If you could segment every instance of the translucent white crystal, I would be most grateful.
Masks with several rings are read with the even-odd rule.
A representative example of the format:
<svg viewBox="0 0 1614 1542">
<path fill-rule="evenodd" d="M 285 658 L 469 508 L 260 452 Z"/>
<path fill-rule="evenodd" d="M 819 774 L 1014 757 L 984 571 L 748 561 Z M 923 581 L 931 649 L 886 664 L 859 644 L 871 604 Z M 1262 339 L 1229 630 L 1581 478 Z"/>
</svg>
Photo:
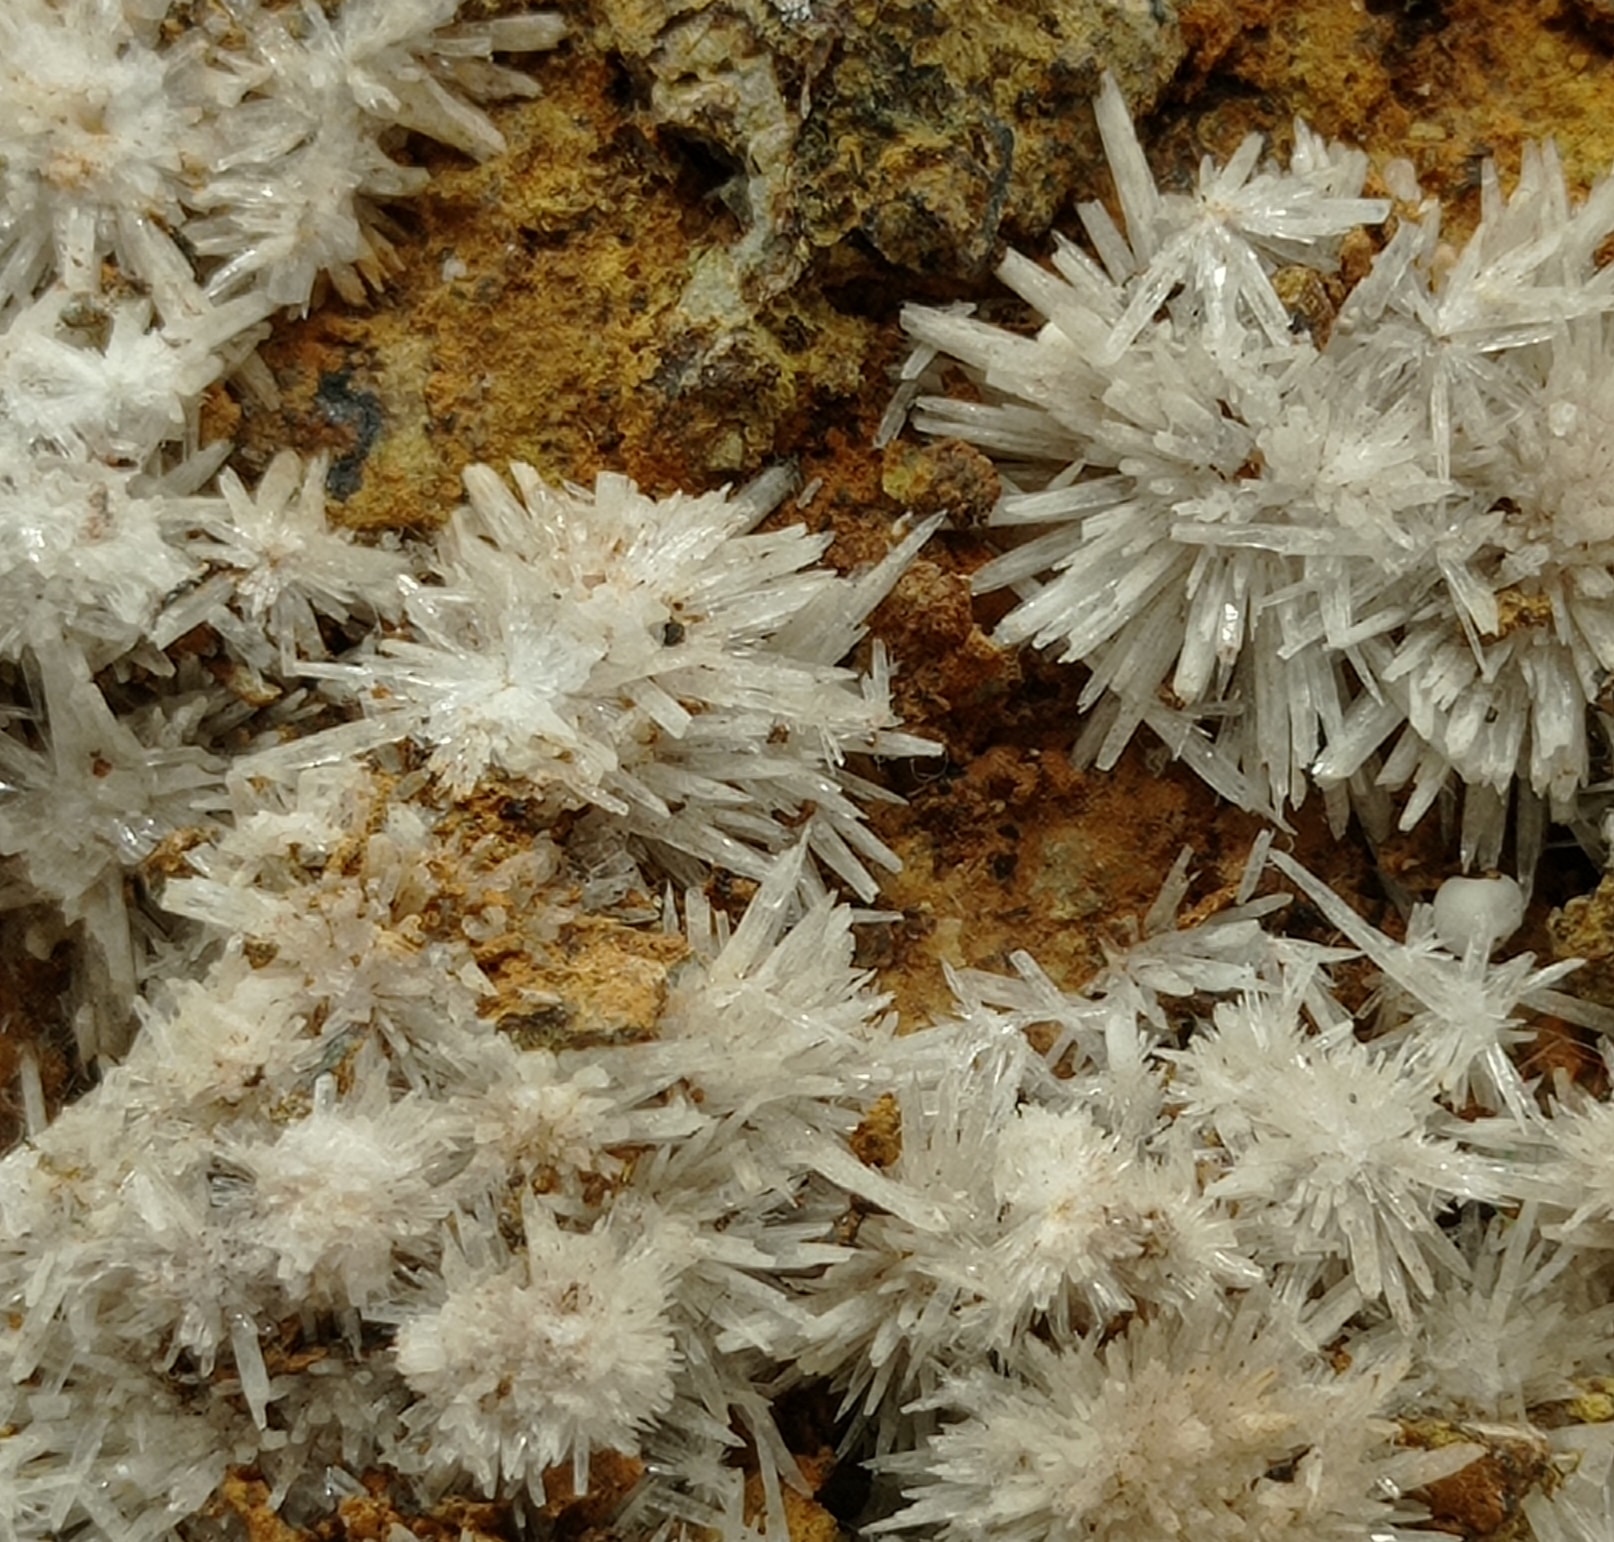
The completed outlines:
<svg viewBox="0 0 1614 1542">
<path fill-rule="evenodd" d="M 1447 950 L 1459 957 L 1473 950 L 1486 956 L 1516 931 L 1524 918 L 1525 903 L 1523 891 L 1516 881 L 1506 875 L 1481 879 L 1454 877 L 1446 880 L 1437 891 L 1433 903 L 1433 919 L 1436 935 Z"/>
<path fill-rule="evenodd" d="M 954 1380 L 933 1400 L 954 1415 L 916 1454 L 890 1463 L 908 1482 L 911 1504 L 879 1530 L 937 1528 L 944 1539 L 985 1533 L 1013 1542 L 1052 1536 L 1086 1536 L 1109 1542 L 1192 1533 L 1218 1542 L 1392 1535 L 1401 1488 L 1467 1464 L 1478 1447 L 1416 1456 L 1417 1473 L 1393 1450 L 1377 1417 L 1399 1376 L 1399 1366 L 1381 1362 L 1332 1373 L 1308 1352 L 1280 1310 L 1265 1321 L 1256 1296 L 1230 1316 L 1193 1312 L 1185 1319 L 1137 1319 L 1101 1348 L 1091 1341 L 1061 1352 L 1033 1343 L 1012 1377 L 980 1369 Z"/>
<path fill-rule="evenodd" d="M 1608 389 L 1614 285 L 1595 253 L 1614 225 L 1614 178 L 1573 203 L 1552 148 L 1530 149 L 1509 197 L 1487 162 L 1480 225 L 1454 262 L 1440 242 L 1438 208 L 1403 222 L 1337 312 L 1280 303 L 1273 281 L 1280 265 L 1321 287 L 1347 230 L 1385 217 L 1389 202 L 1360 197 L 1366 161 L 1299 128 L 1289 168 L 1260 167 L 1260 141 L 1247 138 L 1224 166 L 1206 158 L 1194 196 L 1157 189 L 1113 80 L 1095 103 L 1125 228 L 1095 203 L 1080 208 L 1093 256 L 1061 241 L 1049 270 L 1010 252 L 999 274 L 1047 323 L 1031 338 L 946 310 L 911 305 L 902 319 L 923 350 L 961 362 L 974 378 L 969 400 L 921 396 L 913 420 L 922 432 L 962 438 L 1005 460 L 1009 487 L 993 515 L 1004 549 L 973 574 L 979 590 L 1016 589 L 998 637 L 1050 648 L 1089 667 L 1078 759 L 1107 769 L 1145 722 L 1224 795 L 1273 818 L 1304 797 L 1310 772 L 1326 787 L 1335 823 L 1367 783 L 1410 789 L 1402 819 L 1415 823 L 1453 773 L 1466 786 L 1464 861 L 1495 865 L 1506 833 L 1506 804 L 1517 782 L 1561 820 L 1592 775 L 1588 714 L 1614 664 L 1614 587 L 1607 582 Z M 1404 726 L 1381 766 L 1372 758 Z"/>
<path fill-rule="evenodd" d="M 846 753 L 935 754 L 937 747 L 895 730 L 884 653 L 862 680 L 838 663 L 936 522 L 917 528 L 869 573 L 846 580 L 813 565 L 827 542 L 799 525 L 750 533 L 787 491 L 788 477 L 770 473 L 738 493 L 652 500 L 622 476 L 602 475 L 593 494 L 549 488 L 529 467 L 517 465 L 518 496 L 487 466 L 466 471 L 469 499 L 438 540 L 437 585 L 412 587 L 406 601 L 410 631 L 316 672 L 357 696 L 389 737 L 411 737 L 429 750 L 431 771 L 458 797 L 491 774 L 523 779 L 554 808 L 594 805 L 646 843 L 760 877 L 769 869 L 756 849 L 778 843 L 784 822 L 812 803 L 808 846 L 867 900 L 875 894 L 866 863 L 890 867 L 895 857 L 866 830 L 842 784 Z"/>
<path fill-rule="evenodd" d="M 527 1210 L 525 1246 L 520 1260 L 497 1270 L 479 1270 L 449 1254 L 444 1266 L 444 1300 L 428 1311 L 410 1315 L 400 1326 L 394 1350 L 397 1367 L 419 1399 L 406 1416 L 431 1464 L 461 1468 L 489 1495 L 504 1484 L 525 1486 L 541 1503 L 544 1471 L 570 1460 L 574 1494 L 587 1492 L 590 1450 L 634 1450 L 639 1432 L 668 1407 L 677 1359 L 668 1317 L 668 1287 L 649 1237 L 628 1243 L 607 1229 L 585 1234 L 562 1233 L 534 1207 Z"/>
</svg>

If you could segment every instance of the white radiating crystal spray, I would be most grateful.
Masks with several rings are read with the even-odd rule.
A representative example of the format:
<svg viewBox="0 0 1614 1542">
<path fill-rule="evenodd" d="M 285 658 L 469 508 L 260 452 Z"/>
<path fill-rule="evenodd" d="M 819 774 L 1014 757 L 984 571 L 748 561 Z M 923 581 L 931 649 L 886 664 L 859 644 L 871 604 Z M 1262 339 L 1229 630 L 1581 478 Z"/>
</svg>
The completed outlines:
<svg viewBox="0 0 1614 1542">
<path fill-rule="evenodd" d="M 970 400 L 922 396 L 913 415 L 920 430 L 974 442 L 1003 461 L 1006 491 L 992 517 L 1004 549 L 974 575 L 978 590 L 1015 589 L 999 638 L 1049 647 L 1089 668 L 1077 754 L 1106 768 L 1145 724 L 1235 802 L 1276 815 L 1320 782 L 1337 825 L 1350 796 L 1372 810 L 1378 786 L 1410 788 L 1401 823 L 1417 821 L 1454 775 L 1466 788 L 1464 859 L 1495 865 L 1517 789 L 1522 869 L 1538 851 L 1542 804 L 1564 819 L 1592 777 L 1591 711 L 1614 667 L 1608 450 L 1614 356 L 1614 282 L 1595 254 L 1614 226 L 1614 179 L 1575 204 L 1552 149 L 1527 151 L 1516 190 L 1505 199 L 1487 165 L 1480 225 L 1454 263 L 1446 259 L 1433 202 L 1402 222 L 1335 315 L 1279 302 L 1278 275 L 1322 289 L 1346 233 L 1385 218 L 1390 202 L 1360 197 L 1366 159 L 1298 128 L 1289 167 L 1262 166 L 1259 140 L 1247 139 L 1224 167 L 1206 158 L 1195 194 L 1159 192 L 1112 80 L 1096 104 L 1125 228 L 1096 203 L 1080 206 L 1090 251 L 1061 240 L 1048 270 L 1011 251 L 999 274 L 1046 322 L 1032 338 L 940 308 L 909 306 L 903 321 L 923 350 L 965 363 L 980 388 Z M 1391 179 L 1415 202 L 1419 192 L 1404 168 Z"/>
</svg>

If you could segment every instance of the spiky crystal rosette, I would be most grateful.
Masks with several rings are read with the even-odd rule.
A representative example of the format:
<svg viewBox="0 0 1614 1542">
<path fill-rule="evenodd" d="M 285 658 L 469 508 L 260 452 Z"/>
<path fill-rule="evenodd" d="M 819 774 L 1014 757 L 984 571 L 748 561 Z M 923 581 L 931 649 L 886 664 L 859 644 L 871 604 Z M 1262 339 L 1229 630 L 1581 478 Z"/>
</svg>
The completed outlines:
<svg viewBox="0 0 1614 1542">
<path fill-rule="evenodd" d="M 737 493 L 653 500 L 620 476 L 601 476 L 593 494 L 547 487 L 530 467 L 516 465 L 517 496 L 485 466 L 465 474 L 470 500 L 439 538 L 433 585 L 412 587 L 405 604 L 411 630 L 377 642 L 361 660 L 323 667 L 319 673 L 358 694 L 382 739 L 410 737 L 429 751 L 428 768 L 451 793 L 462 797 L 489 775 L 526 783 L 548 809 L 595 807 L 653 849 L 691 856 L 757 877 L 766 869 L 754 849 L 779 844 L 782 824 L 808 815 L 808 846 L 867 899 L 875 893 L 864 863 L 890 866 L 895 858 L 863 825 L 850 794 L 875 792 L 844 765 L 848 754 L 926 755 L 938 747 L 896 730 L 885 650 L 876 643 L 870 672 L 860 678 L 838 664 L 863 634 L 863 624 L 934 527 L 934 520 L 907 534 L 881 563 L 851 582 L 813 565 L 829 541 L 798 526 L 755 532 L 788 490 L 788 474 L 769 474 Z"/>
<path fill-rule="evenodd" d="M 1415 823 L 1447 784 L 1468 788 L 1464 855 L 1483 864 L 1497 860 L 1513 795 L 1564 820 L 1592 776 L 1591 714 L 1611 667 L 1604 428 L 1613 286 L 1595 251 L 1614 225 L 1614 183 L 1573 204 L 1553 152 L 1531 150 L 1510 198 L 1487 169 L 1481 222 L 1459 255 L 1441 244 L 1439 208 L 1419 200 L 1409 166 L 1385 170 L 1403 196 L 1399 228 L 1339 303 L 1284 304 L 1282 294 L 1345 292 L 1337 258 L 1343 237 L 1390 214 L 1390 200 L 1360 197 L 1367 162 L 1298 126 L 1289 166 L 1260 168 L 1260 142 L 1248 138 L 1224 167 L 1206 158 L 1194 194 L 1158 192 L 1113 81 L 1096 104 L 1125 228 L 1097 203 L 1080 206 L 1089 248 L 1060 239 L 1049 270 L 1011 252 L 999 276 L 1045 323 L 1031 338 L 949 311 L 910 306 L 904 322 L 928 359 L 939 352 L 967 366 L 985 392 L 980 402 L 922 395 L 913 418 L 920 430 L 977 443 L 1003 462 L 1006 489 L 992 517 L 1006 548 L 974 574 L 977 591 L 1013 587 L 1018 598 L 997 632 L 1088 666 L 1078 756 L 1108 767 L 1145 723 L 1234 802 L 1278 817 L 1320 782 L 1338 823 L 1349 791 L 1369 811 L 1375 786 L 1410 789 L 1401 823 Z M 1540 817 L 1529 812 L 1520 825 L 1532 850 Z"/>
</svg>

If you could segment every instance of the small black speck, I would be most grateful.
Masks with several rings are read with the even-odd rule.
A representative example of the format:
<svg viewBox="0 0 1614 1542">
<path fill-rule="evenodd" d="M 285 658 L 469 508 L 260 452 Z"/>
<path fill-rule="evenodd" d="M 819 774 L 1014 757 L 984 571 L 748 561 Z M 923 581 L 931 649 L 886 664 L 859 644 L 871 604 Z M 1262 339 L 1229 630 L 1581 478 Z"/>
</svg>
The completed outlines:
<svg viewBox="0 0 1614 1542">
<path fill-rule="evenodd" d="M 357 493 L 362 483 L 362 465 L 385 429 L 385 416 L 380 399 L 374 392 L 354 387 L 350 370 L 324 372 L 315 397 L 321 413 L 328 422 L 353 430 L 353 448 L 332 462 L 326 477 L 326 492 L 334 498 L 345 500 Z"/>
</svg>

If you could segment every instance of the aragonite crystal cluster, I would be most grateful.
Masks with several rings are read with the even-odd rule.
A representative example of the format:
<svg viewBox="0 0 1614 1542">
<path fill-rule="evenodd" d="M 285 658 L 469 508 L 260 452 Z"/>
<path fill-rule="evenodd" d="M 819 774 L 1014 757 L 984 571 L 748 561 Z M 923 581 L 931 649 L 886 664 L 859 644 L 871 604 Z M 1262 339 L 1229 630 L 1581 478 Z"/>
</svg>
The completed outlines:
<svg viewBox="0 0 1614 1542">
<path fill-rule="evenodd" d="M 904 1024 L 855 949 L 885 924 L 875 873 L 895 860 L 866 820 L 879 760 L 936 752 L 896 720 L 891 662 L 866 625 L 939 521 L 915 522 L 849 575 L 787 510 L 791 473 L 655 500 L 615 473 L 585 491 L 479 465 L 433 535 L 362 541 L 326 522 L 323 457 L 291 444 L 249 486 L 201 436 L 201 391 L 273 392 L 254 350 L 274 312 L 384 281 L 391 251 L 383 205 L 418 187 L 400 131 L 492 156 L 500 138 L 476 102 L 526 87 L 507 59 L 560 41 L 548 15 L 456 23 L 454 4 L 17 0 L 0 18 L 0 897 L 16 947 L 74 949 L 68 1015 L 93 1086 L 58 1107 L 29 1040 L 16 1049 L 25 1136 L 0 1158 L 0 1540 L 333 1536 L 384 1495 L 387 1542 L 548 1527 L 565 1501 L 602 1490 L 619 1536 L 783 1540 L 826 1459 L 804 1443 L 801 1408 L 835 1409 L 832 1458 L 871 1477 L 846 1526 L 961 1542 L 1423 1539 L 1442 1491 L 1511 1453 L 1513 1521 L 1541 1542 L 1605 1542 L 1614 1531 L 1614 1433 L 1597 1395 L 1614 1369 L 1614 1116 L 1594 1085 L 1527 1053 L 1544 1020 L 1607 1030 L 1608 1010 L 1574 996 L 1574 965 L 1509 950 L 1523 895 L 1510 881 L 1467 879 L 1388 934 L 1262 834 L 1217 907 L 1188 909 L 1190 853 L 1089 981 L 1055 983 L 1028 954 L 951 975 L 952 1012 Z M 1002 551 L 981 581 L 1018 590 L 1004 635 L 1063 644 L 1091 668 L 1099 758 L 1149 723 L 1226 791 L 1279 813 L 1315 776 L 1375 814 L 1374 788 L 1470 783 L 1470 844 L 1489 854 L 1509 792 L 1561 813 L 1590 775 L 1584 724 L 1606 631 L 1599 431 L 1607 286 L 1592 256 L 1614 218 L 1606 190 L 1572 205 L 1544 152 L 1458 255 L 1397 168 L 1398 227 L 1319 337 L 1296 334 L 1279 288 L 1388 206 L 1362 196 L 1363 160 L 1302 133 L 1286 170 L 1249 144 L 1187 196 L 1157 194 L 1117 95 L 1098 102 L 1126 224 L 1087 208 L 1088 245 L 1005 273 L 1049 323 L 1027 338 L 941 311 L 912 311 L 919 381 L 945 350 L 976 372 L 978 402 L 931 395 L 918 420 L 1003 458 Z"/>
<path fill-rule="evenodd" d="M 1060 240 L 1051 271 L 1011 252 L 999 275 L 1045 322 L 1032 337 L 947 310 L 911 306 L 905 324 L 919 342 L 906 400 L 938 354 L 967 365 L 979 388 L 969 399 L 920 396 L 917 425 L 980 446 L 1001 460 L 1010 489 L 992 515 L 1007 548 L 974 576 L 978 591 L 1013 588 L 1017 601 L 997 633 L 1089 666 L 1078 755 L 1106 768 L 1145 723 L 1234 802 L 1278 818 L 1318 782 L 1338 824 L 1352 805 L 1373 825 L 1389 824 L 1385 790 L 1410 789 L 1399 822 L 1414 825 L 1447 786 L 1465 787 L 1464 860 L 1496 863 L 1516 804 L 1531 867 L 1545 816 L 1567 822 L 1607 754 L 1603 694 L 1614 663 L 1614 509 L 1609 490 L 1614 279 L 1598 252 L 1614 228 L 1614 180 L 1573 201 L 1550 145 L 1529 150 L 1511 194 L 1485 163 L 1480 224 L 1460 251 L 1442 241 L 1440 204 L 1422 197 L 1409 162 L 1381 169 L 1391 197 L 1362 197 L 1367 157 L 1297 127 L 1288 168 L 1263 163 L 1260 138 L 1250 135 L 1225 166 L 1206 159 L 1192 192 L 1158 190 L 1113 81 L 1096 102 L 1123 222 L 1096 201 L 1079 206 L 1088 245 Z M 1342 243 L 1365 224 L 1393 230 L 1347 285 L 1337 280 Z"/>
</svg>

